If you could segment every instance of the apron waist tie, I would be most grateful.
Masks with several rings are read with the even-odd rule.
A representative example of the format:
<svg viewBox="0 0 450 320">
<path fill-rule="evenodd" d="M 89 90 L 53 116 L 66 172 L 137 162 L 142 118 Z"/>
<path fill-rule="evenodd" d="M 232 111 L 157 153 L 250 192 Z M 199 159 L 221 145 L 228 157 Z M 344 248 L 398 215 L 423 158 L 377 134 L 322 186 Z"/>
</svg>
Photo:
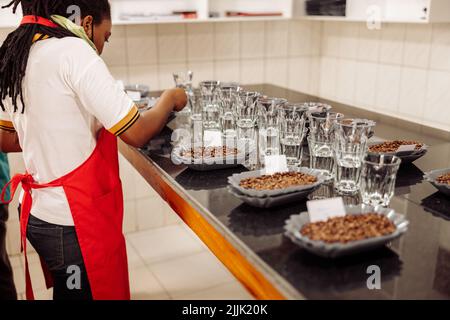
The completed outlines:
<svg viewBox="0 0 450 320">
<path fill-rule="evenodd" d="M 32 286 L 27 255 L 27 240 L 26 235 L 28 222 L 31 210 L 32 204 L 31 189 L 39 189 L 53 186 L 54 185 L 46 184 L 40 185 L 36 184 L 31 174 L 26 173 L 24 174 L 16 174 L 4 187 L 1 193 L 0 202 L 4 204 L 10 204 L 14 197 L 20 183 L 24 192 L 24 197 L 21 204 L 20 223 L 21 252 L 22 250 L 25 260 L 26 299 L 28 300 L 34 300 L 34 296 Z M 51 281 L 49 274 L 44 274 L 46 281 L 47 287 L 51 286 Z M 5 198 L 7 189 L 10 185 L 11 188 L 10 199 L 6 200 Z M 48 273 L 48 269 L 44 267 L 47 272 Z M 43 262 L 41 258 L 41 265 Z"/>
</svg>

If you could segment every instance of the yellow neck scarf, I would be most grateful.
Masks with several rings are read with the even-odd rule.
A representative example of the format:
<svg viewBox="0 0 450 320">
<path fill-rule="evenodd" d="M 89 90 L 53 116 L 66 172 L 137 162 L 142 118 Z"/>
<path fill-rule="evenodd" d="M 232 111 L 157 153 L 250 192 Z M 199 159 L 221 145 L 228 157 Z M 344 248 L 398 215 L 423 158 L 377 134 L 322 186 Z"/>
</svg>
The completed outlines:
<svg viewBox="0 0 450 320">
<path fill-rule="evenodd" d="M 87 35 L 83 27 L 77 25 L 68 19 L 62 16 L 56 15 L 52 15 L 51 17 L 54 22 L 63 28 L 71 32 L 71 33 L 87 42 L 96 52 L 98 55 L 98 51 L 95 45 L 92 41 Z M 36 33 L 33 39 L 33 43 L 40 40 L 44 40 L 49 38 L 49 36 L 47 35 L 43 35 L 40 33 Z"/>
</svg>

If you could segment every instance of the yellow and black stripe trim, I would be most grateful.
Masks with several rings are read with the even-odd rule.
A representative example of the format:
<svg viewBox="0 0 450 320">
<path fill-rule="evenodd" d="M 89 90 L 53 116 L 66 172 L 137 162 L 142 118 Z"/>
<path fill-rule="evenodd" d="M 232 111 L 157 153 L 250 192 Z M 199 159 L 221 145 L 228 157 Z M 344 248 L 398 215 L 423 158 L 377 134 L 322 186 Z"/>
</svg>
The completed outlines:
<svg viewBox="0 0 450 320">
<path fill-rule="evenodd" d="M 10 132 L 14 132 L 16 131 L 12 122 L 3 120 L 0 120 L 0 129 Z"/>
<path fill-rule="evenodd" d="M 133 107 L 127 115 L 118 123 L 110 129 L 108 131 L 113 134 L 117 136 L 121 135 L 123 133 L 127 130 L 139 119 L 140 115 L 138 108 L 134 105 Z"/>
<path fill-rule="evenodd" d="M 41 40 L 45 40 L 49 38 L 49 36 L 48 35 L 44 35 L 40 33 L 36 33 L 34 37 L 33 38 L 32 43 L 34 43 Z"/>
</svg>

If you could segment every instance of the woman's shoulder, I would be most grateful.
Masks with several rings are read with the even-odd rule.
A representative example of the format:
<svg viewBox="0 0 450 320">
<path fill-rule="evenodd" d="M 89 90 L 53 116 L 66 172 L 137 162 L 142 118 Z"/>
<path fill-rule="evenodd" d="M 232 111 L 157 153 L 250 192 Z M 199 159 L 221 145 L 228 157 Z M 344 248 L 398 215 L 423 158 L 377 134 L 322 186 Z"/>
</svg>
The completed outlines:
<svg viewBox="0 0 450 320">
<path fill-rule="evenodd" d="M 57 49 L 62 53 L 71 53 L 75 55 L 81 53 L 85 52 L 95 54 L 95 52 L 86 41 L 80 38 L 76 37 L 65 37 L 63 38 L 53 38 L 43 41 L 44 44 L 47 41 L 53 49 Z"/>
<path fill-rule="evenodd" d="M 42 41 L 42 44 L 37 44 L 36 49 L 33 53 L 38 54 L 41 58 L 44 56 L 52 59 L 54 63 L 58 63 L 64 65 L 83 65 L 95 61 L 100 58 L 97 54 L 87 42 L 77 37 L 66 37 L 61 39 L 53 38 Z"/>
</svg>

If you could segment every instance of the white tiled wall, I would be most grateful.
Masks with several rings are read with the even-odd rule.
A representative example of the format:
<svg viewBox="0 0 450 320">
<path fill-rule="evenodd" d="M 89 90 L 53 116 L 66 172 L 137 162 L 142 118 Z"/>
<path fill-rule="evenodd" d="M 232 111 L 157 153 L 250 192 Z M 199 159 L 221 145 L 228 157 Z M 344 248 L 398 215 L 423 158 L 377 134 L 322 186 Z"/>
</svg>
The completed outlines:
<svg viewBox="0 0 450 320">
<path fill-rule="evenodd" d="M 114 28 L 114 37 L 104 56 L 114 75 L 126 81 L 149 83 L 153 89 L 164 89 L 173 86 L 171 72 L 178 70 L 192 69 L 196 80 L 217 79 L 224 81 L 238 81 L 244 84 L 269 83 L 320 96 L 370 110 L 450 131 L 450 92 L 448 85 L 450 81 L 450 24 L 383 24 L 381 30 L 369 30 L 364 23 L 325 22 L 292 20 L 288 21 L 269 21 L 163 25 L 153 26 L 122 26 Z"/>
<path fill-rule="evenodd" d="M 318 86 L 311 79 L 315 79 L 319 65 L 321 24 L 303 21 L 283 21 L 271 22 L 256 21 L 252 22 L 237 22 L 132 26 L 122 26 L 114 27 L 113 36 L 104 53 L 104 57 L 114 76 L 129 82 L 139 82 L 149 84 L 153 91 L 173 87 L 172 72 L 190 69 L 194 71 L 196 84 L 200 80 L 215 79 L 226 81 L 236 81 L 246 84 L 253 84 L 267 82 L 313 94 L 317 93 Z"/>
<path fill-rule="evenodd" d="M 324 22 L 322 36 L 321 68 L 319 94 L 324 97 L 437 128 L 450 131 L 450 24 L 421 25 L 417 24 L 384 24 L 380 30 L 367 30 L 365 23 Z"/>
<path fill-rule="evenodd" d="M 350 22 L 293 21 L 280 21 L 227 22 L 219 23 L 142 25 L 114 27 L 112 38 L 104 53 L 104 57 L 114 76 L 127 82 L 148 83 L 153 90 L 164 89 L 173 86 L 172 71 L 191 69 L 195 72 L 195 82 L 208 79 L 232 80 L 247 84 L 266 82 L 317 95 L 378 112 L 450 131 L 450 57 L 450 24 L 383 24 L 380 30 L 369 30 L 364 23 Z M 10 30 L 0 29 L 0 42 Z"/>
</svg>

